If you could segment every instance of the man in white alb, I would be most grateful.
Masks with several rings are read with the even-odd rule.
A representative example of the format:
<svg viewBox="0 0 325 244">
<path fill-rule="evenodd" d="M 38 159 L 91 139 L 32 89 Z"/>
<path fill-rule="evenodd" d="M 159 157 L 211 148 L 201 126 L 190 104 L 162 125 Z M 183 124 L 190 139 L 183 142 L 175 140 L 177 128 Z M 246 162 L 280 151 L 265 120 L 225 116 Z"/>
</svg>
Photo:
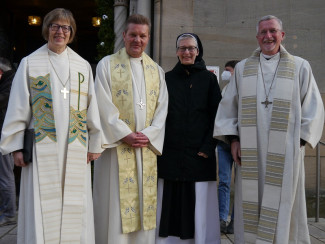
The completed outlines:
<svg viewBox="0 0 325 244">
<path fill-rule="evenodd" d="M 231 151 L 235 162 L 239 165 L 236 176 L 235 203 L 235 243 L 310 243 L 307 221 L 304 182 L 305 178 L 304 165 L 305 144 L 315 147 L 322 134 L 324 119 L 324 110 L 323 103 L 309 64 L 306 60 L 288 53 L 281 44 L 285 34 L 282 28 L 282 22 L 277 17 L 269 15 L 260 19 L 257 26 L 257 39 L 260 47 L 249 58 L 242 61 L 236 65 L 235 72 L 227 88 L 219 107 L 215 122 L 214 137 L 224 136 L 231 145 Z"/>
<path fill-rule="evenodd" d="M 106 149 L 100 159 L 95 162 L 94 177 L 94 204 L 96 239 L 97 244 L 117 243 L 122 244 L 150 244 L 155 242 L 157 183 L 157 155 L 161 155 L 163 144 L 168 102 L 168 95 L 163 71 L 144 51 L 149 39 L 150 24 L 148 19 L 141 15 L 136 14 L 129 17 L 126 24 L 126 28 L 123 34 L 125 46 L 115 54 L 105 57 L 99 62 L 96 73 L 95 89 L 98 98 L 101 121 L 103 128 L 102 147 Z"/>
</svg>

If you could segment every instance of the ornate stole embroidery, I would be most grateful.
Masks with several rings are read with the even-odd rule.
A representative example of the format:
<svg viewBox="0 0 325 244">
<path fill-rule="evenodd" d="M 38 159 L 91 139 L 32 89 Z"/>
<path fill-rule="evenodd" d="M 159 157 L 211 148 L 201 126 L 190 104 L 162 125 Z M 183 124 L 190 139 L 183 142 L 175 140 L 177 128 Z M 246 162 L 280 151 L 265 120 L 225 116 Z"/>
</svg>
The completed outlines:
<svg viewBox="0 0 325 244">
<path fill-rule="evenodd" d="M 276 75 L 277 83 L 274 93 L 271 123 L 269 135 L 265 181 L 260 213 L 258 203 L 258 166 L 257 133 L 257 102 L 256 93 L 259 59 L 261 50 L 257 49 L 250 58 L 246 61 L 243 74 L 241 118 L 241 144 L 242 166 L 242 180 L 243 216 L 245 236 L 245 243 L 273 243 L 276 229 L 281 194 L 286 144 L 288 122 L 289 120 L 295 70 L 294 58 L 281 46 L 279 69 Z"/>
<path fill-rule="evenodd" d="M 68 49 L 70 60 L 71 77 L 70 110 L 70 118 L 67 159 L 66 161 L 65 182 L 61 182 L 58 161 L 58 155 L 56 143 L 56 133 L 50 82 L 50 76 L 48 60 L 47 46 L 45 45 L 28 57 L 30 89 L 32 96 L 32 106 L 34 121 L 36 147 L 37 163 L 39 178 L 41 206 L 43 220 L 44 240 L 47 243 L 61 243 L 65 242 L 74 243 L 80 243 L 82 224 L 82 216 L 85 202 L 84 198 L 86 187 L 87 130 L 86 124 L 88 84 L 88 71 L 84 74 L 77 71 L 87 71 L 88 68 L 85 62 L 80 62 L 80 57 L 70 49 Z M 62 189 L 64 189 L 64 198 L 62 195 Z"/>
<path fill-rule="evenodd" d="M 117 149 L 119 169 L 120 208 L 122 221 L 122 227 L 123 233 L 133 232 L 141 229 L 141 224 L 138 181 L 137 163 L 134 149 L 123 142 Z M 136 129 L 134 117 L 133 91 L 131 69 L 129 57 L 124 48 L 112 56 L 110 66 L 112 85 L 112 98 L 113 102 L 120 112 L 120 119 L 124 121 L 134 133 Z M 156 227 L 157 175 L 157 160 L 156 156 L 149 147 L 142 148 L 143 186 L 143 227 L 145 231 Z M 144 53 L 142 57 L 146 88 L 146 127 L 150 126 L 156 109 L 159 92 L 159 87 L 160 79 L 157 65 Z"/>
</svg>

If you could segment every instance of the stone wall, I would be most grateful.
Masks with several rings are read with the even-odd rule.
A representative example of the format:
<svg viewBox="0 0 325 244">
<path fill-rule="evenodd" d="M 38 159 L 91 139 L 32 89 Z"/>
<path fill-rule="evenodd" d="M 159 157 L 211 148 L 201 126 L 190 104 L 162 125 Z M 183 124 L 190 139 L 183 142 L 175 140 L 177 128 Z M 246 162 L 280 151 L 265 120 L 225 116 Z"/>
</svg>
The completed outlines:
<svg viewBox="0 0 325 244">
<path fill-rule="evenodd" d="M 155 16 L 161 16 L 161 22 L 159 30 L 161 37 L 159 42 L 156 38 L 153 47 L 161 45 L 159 53 L 156 59 L 166 71 L 170 70 L 177 62 L 175 47 L 175 40 L 178 35 L 184 32 L 193 32 L 198 34 L 203 43 L 204 51 L 204 58 L 207 65 L 219 66 L 222 70 L 226 61 L 233 59 L 243 59 L 249 56 L 257 46 L 256 35 L 256 24 L 260 17 L 270 14 L 277 16 L 283 21 L 283 27 L 286 33 L 284 44 L 287 50 L 294 55 L 300 56 L 306 59 L 310 62 L 321 92 L 325 93 L 325 19 L 324 15 L 325 9 L 325 0 L 310 0 L 312 1 L 298 0 L 293 1 L 285 0 L 261 1 L 239 0 L 191 0 L 187 1 L 181 0 L 176 0 L 168 1 L 155 1 L 155 5 L 161 6 L 155 9 Z"/>
<path fill-rule="evenodd" d="M 161 65 L 165 71 L 169 71 L 177 63 L 175 44 L 177 36 L 184 32 L 194 32 L 200 37 L 204 48 L 204 59 L 207 65 L 219 66 L 221 71 L 226 61 L 233 59 L 243 59 L 249 56 L 258 45 L 256 39 L 256 23 L 262 16 L 270 14 L 277 16 L 283 21 L 283 28 L 286 33 L 286 37 L 283 43 L 288 51 L 293 54 L 307 59 L 310 63 L 321 93 L 325 95 L 325 19 L 324 15 L 325 9 L 325 0 L 313 0 L 309 1 L 301 0 L 290 1 L 286 0 L 260 1 L 238 0 L 198 0 L 186 1 L 182 0 L 164 1 L 156 0 L 154 10 L 159 18 L 155 28 L 156 35 L 153 43 L 154 57 Z M 316 151 L 307 147 L 305 160 L 306 178 L 306 189 L 315 189 L 315 177 Z M 321 182 L 321 188 L 325 190 L 325 146 L 321 146 L 322 163 Z M 159 46 L 159 50 L 154 48 Z"/>
</svg>

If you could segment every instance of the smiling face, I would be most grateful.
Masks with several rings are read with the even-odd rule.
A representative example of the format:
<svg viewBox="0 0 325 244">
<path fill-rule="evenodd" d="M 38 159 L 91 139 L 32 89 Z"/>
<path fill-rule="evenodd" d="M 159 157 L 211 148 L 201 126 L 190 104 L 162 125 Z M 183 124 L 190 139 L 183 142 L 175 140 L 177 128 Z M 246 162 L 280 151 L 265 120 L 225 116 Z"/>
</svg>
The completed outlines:
<svg viewBox="0 0 325 244">
<path fill-rule="evenodd" d="M 282 31 L 280 25 L 276 19 L 272 19 L 260 22 L 258 30 L 258 33 L 256 37 L 263 54 L 269 55 L 273 55 L 277 53 L 279 51 L 280 45 L 284 38 L 285 33 Z"/>
<path fill-rule="evenodd" d="M 60 28 L 56 31 L 52 30 L 51 26 L 50 28 L 49 26 L 48 48 L 52 51 L 58 53 L 59 53 L 63 52 L 66 47 L 67 43 L 68 44 L 70 37 L 71 31 L 70 31 L 66 33 L 63 32 L 62 28 Z M 68 21 L 64 20 L 56 20 L 55 22 L 54 20 L 51 24 L 61 25 L 62 26 L 64 25 L 69 26 L 70 24 Z"/>
<path fill-rule="evenodd" d="M 188 38 L 186 39 L 180 40 L 178 48 L 176 53 L 182 65 L 189 65 L 194 64 L 196 56 L 198 56 L 199 52 L 197 46 L 196 48 L 196 43 L 194 39 L 192 38 Z"/>
<path fill-rule="evenodd" d="M 148 43 L 150 35 L 149 34 L 149 29 L 148 25 L 142 24 L 138 24 L 130 23 L 128 26 L 127 31 L 123 33 L 123 38 L 126 50 L 126 51 L 131 57 L 136 58 L 141 57 L 141 56 L 145 49 Z"/>
</svg>

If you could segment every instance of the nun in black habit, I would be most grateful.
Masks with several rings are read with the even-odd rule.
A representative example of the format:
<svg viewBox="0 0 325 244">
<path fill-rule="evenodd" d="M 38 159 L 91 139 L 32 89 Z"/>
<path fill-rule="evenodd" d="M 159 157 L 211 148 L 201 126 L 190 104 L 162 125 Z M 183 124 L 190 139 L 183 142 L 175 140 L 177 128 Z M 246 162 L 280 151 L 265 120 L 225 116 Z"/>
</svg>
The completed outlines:
<svg viewBox="0 0 325 244">
<path fill-rule="evenodd" d="M 176 53 L 179 61 L 173 69 L 166 73 L 166 80 L 169 96 L 169 102 L 164 145 L 162 156 L 158 157 L 158 186 L 157 229 L 156 244 L 182 243 L 211 244 L 220 243 L 220 233 L 216 179 L 217 175 L 216 168 L 215 148 L 218 141 L 212 137 L 215 117 L 221 97 L 217 78 L 213 73 L 207 70 L 203 57 L 203 49 L 202 44 L 198 36 L 192 33 L 184 33 L 177 37 L 176 46 Z"/>
</svg>

